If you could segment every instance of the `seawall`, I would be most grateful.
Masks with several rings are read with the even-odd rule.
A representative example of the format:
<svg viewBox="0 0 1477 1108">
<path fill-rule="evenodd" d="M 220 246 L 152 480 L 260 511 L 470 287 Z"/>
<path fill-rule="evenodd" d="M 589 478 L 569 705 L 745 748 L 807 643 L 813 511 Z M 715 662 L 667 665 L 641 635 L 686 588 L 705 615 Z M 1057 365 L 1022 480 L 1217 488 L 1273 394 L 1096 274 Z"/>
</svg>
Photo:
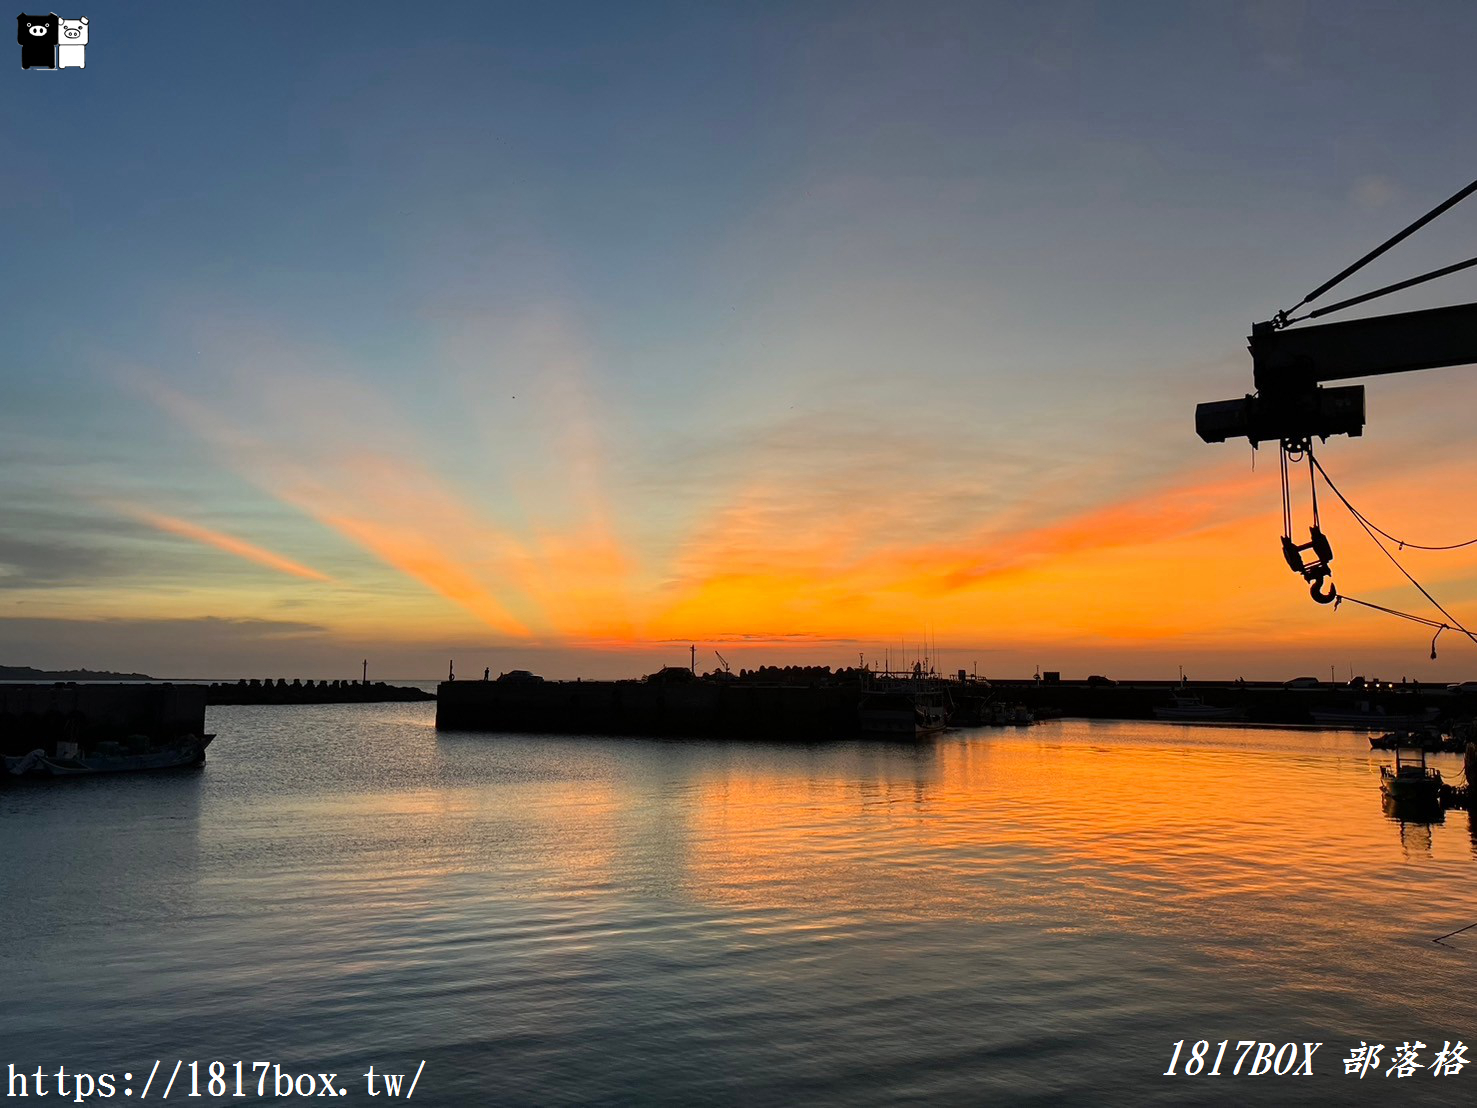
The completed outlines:
<svg viewBox="0 0 1477 1108">
<path fill-rule="evenodd" d="M 57 740 L 77 742 L 85 746 L 140 734 L 163 740 L 205 733 L 206 689 L 201 685 L 36 683 L 32 684 L 0 684 L 0 752 L 14 756 L 39 748 L 51 750 Z"/>
<path fill-rule="evenodd" d="M 698 736 L 773 738 L 840 738 L 858 735 L 858 711 L 863 692 L 858 684 L 790 686 L 701 679 L 679 683 L 631 681 L 444 681 L 438 688 L 437 723 L 438 729 L 607 735 Z M 1467 719 L 1477 712 L 1477 695 L 1450 692 L 1443 687 L 1399 687 L 1357 691 L 1335 686 L 1289 689 L 1274 683 L 1211 682 L 1183 685 L 1173 681 L 1123 683 L 1107 686 L 1075 682 L 996 681 L 989 685 L 952 681 L 938 683 L 955 701 L 955 722 L 966 726 L 982 719 L 981 706 L 993 701 L 1024 705 L 1039 714 L 1102 719 L 1156 719 L 1154 708 L 1170 705 L 1172 695 L 1193 695 L 1210 706 L 1236 708 L 1245 723 L 1287 726 L 1320 725 L 1313 712 L 1369 713 L 1371 726 L 1434 709 L 1441 720 Z"/>
<path fill-rule="evenodd" d="M 751 685 L 703 681 L 678 684 L 632 681 L 544 682 L 455 681 L 438 686 L 436 726 L 443 730 L 484 730 L 514 732 L 558 732 L 575 734 L 776 738 L 829 738 L 854 736 L 857 730 L 858 687 Z"/>
<path fill-rule="evenodd" d="M 208 685 L 207 702 L 212 705 L 273 704 L 316 704 L 424 701 L 434 699 L 434 695 L 418 688 L 390 685 L 383 682 L 370 683 L 347 680 L 328 681 L 272 679 L 243 679 L 236 682 L 218 682 Z"/>
</svg>

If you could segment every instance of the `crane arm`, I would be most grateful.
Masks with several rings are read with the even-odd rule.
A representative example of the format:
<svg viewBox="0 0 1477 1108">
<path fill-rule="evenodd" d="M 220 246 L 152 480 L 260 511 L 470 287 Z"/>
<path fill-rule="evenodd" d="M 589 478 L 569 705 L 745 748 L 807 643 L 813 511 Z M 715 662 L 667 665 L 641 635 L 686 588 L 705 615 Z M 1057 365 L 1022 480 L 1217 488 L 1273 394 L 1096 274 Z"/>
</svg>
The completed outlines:
<svg viewBox="0 0 1477 1108">
<path fill-rule="evenodd" d="M 1255 325 L 1249 341 L 1253 360 L 1255 386 L 1263 392 L 1370 376 L 1477 363 L 1477 304 L 1467 304 L 1303 327 L 1277 330 L 1269 323 Z"/>
<path fill-rule="evenodd" d="M 1333 434 L 1361 435 L 1364 424 L 1364 391 L 1362 386 L 1320 387 L 1326 382 L 1477 363 L 1477 303 L 1326 324 L 1279 329 L 1273 321 L 1255 324 L 1249 342 L 1257 394 L 1234 400 L 1199 404 L 1196 413 L 1197 432 L 1207 443 L 1245 437 L 1254 445 L 1262 441 L 1325 438 Z"/>
</svg>

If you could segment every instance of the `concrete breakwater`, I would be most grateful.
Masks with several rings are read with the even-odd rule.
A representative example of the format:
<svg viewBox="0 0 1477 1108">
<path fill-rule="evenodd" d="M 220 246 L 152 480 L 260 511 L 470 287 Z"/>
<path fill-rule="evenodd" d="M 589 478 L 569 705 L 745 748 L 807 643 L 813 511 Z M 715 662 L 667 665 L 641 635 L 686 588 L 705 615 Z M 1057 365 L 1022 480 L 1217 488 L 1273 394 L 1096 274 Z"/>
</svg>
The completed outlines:
<svg viewBox="0 0 1477 1108">
<path fill-rule="evenodd" d="M 439 685 L 436 726 L 441 729 L 616 735 L 818 738 L 854 737 L 858 732 L 859 708 L 866 690 L 861 683 L 786 685 L 695 678 L 689 681 L 460 681 Z M 1477 710 L 1477 695 L 1408 686 L 1359 691 L 1342 687 L 1289 688 L 1273 683 L 1213 682 L 1185 685 L 1172 681 L 1096 684 L 1081 682 L 941 681 L 932 686 L 947 691 L 956 705 L 955 722 L 969 724 L 983 717 L 978 706 L 994 701 L 1023 705 L 1039 714 L 1108 719 L 1156 719 L 1155 708 L 1169 706 L 1173 697 L 1194 696 L 1208 706 L 1235 708 L 1243 722 L 1270 725 L 1355 726 L 1350 720 L 1332 724 L 1315 718 L 1315 712 L 1360 715 L 1370 728 L 1399 727 L 1401 719 L 1433 712 L 1438 721 L 1470 718 Z"/>
<path fill-rule="evenodd" d="M 634 681 L 546 682 L 464 681 L 442 683 L 437 690 L 437 729 L 547 732 L 606 735 L 697 736 L 776 738 L 831 738 L 852 736 L 857 732 L 860 691 L 857 687 L 756 685 L 696 680 L 682 684 Z"/>
<path fill-rule="evenodd" d="M 421 701 L 435 699 L 435 695 L 418 688 L 347 680 L 320 681 L 295 679 L 289 682 L 285 679 L 243 679 L 236 682 L 215 682 L 208 685 L 207 698 L 210 705 L 363 703 Z"/>
<path fill-rule="evenodd" d="M 1237 709 L 1243 722 L 1282 726 L 1330 725 L 1321 715 L 1360 716 L 1377 728 L 1384 719 L 1396 720 L 1432 713 L 1437 721 L 1468 719 L 1477 711 L 1477 695 L 1450 691 L 1443 686 L 1399 685 L 1359 688 L 1328 684 L 1312 687 L 1289 688 L 1280 683 L 1229 681 L 1198 682 L 1183 685 L 1175 681 L 1147 681 L 1100 685 L 1084 682 L 996 682 L 990 691 L 993 697 L 1012 700 L 1033 709 L 1054 709 L 1069 717 L 1114 719 L 1155 719 L 1155 708 L 1171 706 L 1171 697 L 1194 697 L 1210 707 Z"/>
<path fill-rule="evenodd" d="M 17 757 L 37 748 L 53 752 L 57 741 L 75 743 L 89 749 L 100 742 L 117 741 L 141 734 L 160 740 L 172 740 L 188 735 L 199 736 L 205 732 L 206 690 L 202 685 L 37 683 L 33 684 L 0 684 L 0 753 Z"/>
</svg>

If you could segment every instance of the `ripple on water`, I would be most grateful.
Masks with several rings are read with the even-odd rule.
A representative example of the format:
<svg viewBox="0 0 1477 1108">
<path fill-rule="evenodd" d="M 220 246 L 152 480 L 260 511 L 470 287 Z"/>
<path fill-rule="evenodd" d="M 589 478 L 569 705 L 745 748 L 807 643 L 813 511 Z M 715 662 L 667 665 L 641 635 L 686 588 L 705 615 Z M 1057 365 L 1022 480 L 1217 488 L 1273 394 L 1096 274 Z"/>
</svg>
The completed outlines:
<svg viewBox="0 0 1477 1108">
<path fill-rule="evenodd" d="M 420 1091 L 438 1103 L 879 1103 L 1174 1099 L 1186 1093 L 1158 1080 L 1175 1038 L 1324 1039 L 1327 1053 L 1362 1039 L 1477 1038 L 1468 972 L 1477 932 L 1440 948 L 1428 939 L 1470 921 L 1475 829 L 1463 812 L 1432 828 L 1392 822 L 1380 808 L 1374 760 L 1360 735 L 1065 721 L 1025 731 L 964 731 L 925 745 L 726 743 L 436 734 L 429 705 L 213 708 L 217 742 L 204 772 L 0 793 L 8 855 L 0 1032 L 18 1063 L 49 1064 L 84 1036 L 98 1069 L 160 1057 L 265 1057 L 347 1073 L 428 1059 Z M 1280 1090 L 1291 1103 L 1341 1095 L 1330 1056 L 1325 1078 Z"/>
</svg>

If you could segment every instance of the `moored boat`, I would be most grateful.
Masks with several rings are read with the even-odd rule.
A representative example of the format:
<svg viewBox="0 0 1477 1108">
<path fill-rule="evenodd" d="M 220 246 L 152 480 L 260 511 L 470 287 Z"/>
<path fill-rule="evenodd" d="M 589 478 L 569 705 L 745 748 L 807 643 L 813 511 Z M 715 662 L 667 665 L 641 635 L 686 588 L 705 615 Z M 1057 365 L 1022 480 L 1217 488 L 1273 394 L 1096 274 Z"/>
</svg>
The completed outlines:
<svg viewBox="0 0 1477 1108">
<path fill-rule="evenodd" d="M 942 693 L 924 690 L 898 690 L 868 692 L 862 701 L 859 710 L 860 729 L 866 734 L 885 737 L 914 738 L 943 731 L 947 727 L 949 716 L 947 701 Z"/>
<path fill-rule="evenodd" d="M 1156 717 L 1165 720 L 1182 720 L 1195 721 L 1232 720 L 1245 718 L 1245 711 L 1240 708 L 1209 705 L 1201 697 L 1188 695 L 1171 695 L 1171 704 L 1155 706 L 1153 710 Z"/>
<path fill-rule="evenodd" d="M 1423 749 L 1428 753 L 1460 753 L 1466 749 L 1466 742 L 1455 737 L 1447 737 L 1433 727 L 1422 730 L 1400 730 L 1369 738 L 1371 749 L 1380 750 L 1394 750 L 1400 748 L 1413 749 L 1418 748 Z"/>
<path fill-rule="evenodd" d="M 1435 804 L 1439 802 L 1443 784 L 1440 772 L 1427 766 L 1425 752 L 1421 747 L 1414 748 L 1415 761 L 1409 755 L 1402 761 L 1400 747 L 1395 748 L 1395 767 L 1381 766 L 1381 787 L 1384 794 L 1396 802 L 1407 803 Z"/>
<path fill-rule="evenodd" d="M 4 758 L 4 770 L 13 777 L 67 777 L 114 773 L 142 772 L 199 766 L 205 762 L 205 750 L 214 738 L 213 733 L 199 736 L 187 735 L 173 740 L 155 741 L 141 735 L 124 742 L 100 742 L 86 749 L 73 742 L 58 742 L 50 755 L 38 749 L 22 756 Z"/>
</svg>

